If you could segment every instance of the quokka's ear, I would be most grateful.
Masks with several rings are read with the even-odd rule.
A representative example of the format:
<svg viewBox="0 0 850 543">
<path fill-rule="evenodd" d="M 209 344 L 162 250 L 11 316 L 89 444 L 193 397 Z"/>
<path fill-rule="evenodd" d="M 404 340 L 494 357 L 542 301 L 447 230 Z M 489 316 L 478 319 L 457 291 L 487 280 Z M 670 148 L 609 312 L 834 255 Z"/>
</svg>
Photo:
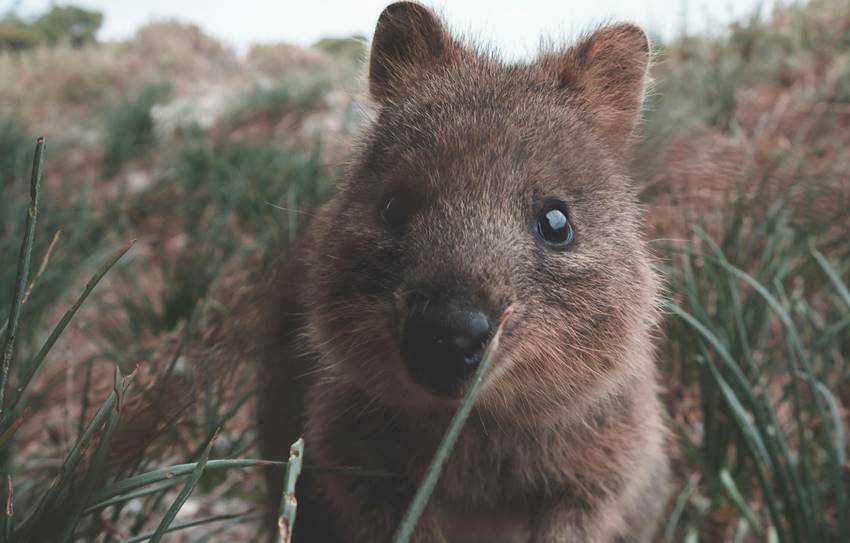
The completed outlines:
<svg viewBox="0 0 850 543">
<path fill-rule="evenodd" d="M 432 11 L 425 6 L 412 2 L 397 2 L 386 7 L 379 18 L 372 43 L 369 67 L 369 90 L 373 99 L 379 102 L 391 101 L 404 92 L 411 83 L 429 70 L 449 61 L 456 53 L 457 46 L 450 36 L 442 23 Z"/>
<path fill-rule="evenodd" d="M 574 94 L 588 109 L 594 126 L 619 154 L 626 150 L 641 110 L 648 78 L 648 69 L 650 58 L 650 47 L 648 37 L 643 30 L 633 24 L 618 24 L 602 28 L 565 52 L 546 55 L 540 61 L 547 69 L 555 71 L 564 89 Z"/>
</svg>

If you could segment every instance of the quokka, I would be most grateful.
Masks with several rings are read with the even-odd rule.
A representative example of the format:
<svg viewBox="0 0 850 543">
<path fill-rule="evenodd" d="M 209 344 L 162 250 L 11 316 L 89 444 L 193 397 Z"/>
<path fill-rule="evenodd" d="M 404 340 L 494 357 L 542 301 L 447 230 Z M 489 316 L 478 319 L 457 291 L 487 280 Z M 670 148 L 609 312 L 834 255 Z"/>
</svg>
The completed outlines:
<svg viewBox="0 0 850 543">
<path fill-rule="evenodd" d="M 395 478 L 304 473 L 298 485 L 299 509 L 294 535 L 297 542 L 379 542 L 391 539 L 503 312 L 513 307 L 491 370 L 414 536 L 415 541 L 641 542 L 651 540 L 668 491 L 668 463 L 651 339 L 658 319 L 658 284 L 641 230 L 641 213 L 628 175 L 629 147 L 645 93 L 650 50 L 645 32 L 629 24 L 606 25 L 568 48 L 544 50 L 534 62 L 510 65 L 457 40 L 431 10 L 417 3 L 399 2 L 386 7 L 377 24 L 369 60 L 368 88 L 377 113 L 364 131 L 343 183 L 304 230 L 304 237 L 261 295 L 267 334 L 261 344 L 258 410 L 261 449 L 267 459 L 286 459 L 290 443 L 304 435 L 307 464 L 357 467 L 393 473 Z M 281 488 L 280 472 L 269 471 L 269 511 L 275 511 Z"/>
</svg>

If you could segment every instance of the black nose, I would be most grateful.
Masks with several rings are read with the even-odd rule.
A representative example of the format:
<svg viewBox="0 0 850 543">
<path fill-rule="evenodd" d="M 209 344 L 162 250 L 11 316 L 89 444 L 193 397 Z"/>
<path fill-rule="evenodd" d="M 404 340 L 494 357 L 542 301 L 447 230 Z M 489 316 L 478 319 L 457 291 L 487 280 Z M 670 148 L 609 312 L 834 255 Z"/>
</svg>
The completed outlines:
<svg viewBox="0 0 850 543">
<path fill-rule="evenodd" d="M 439 396 L 456 396 L 463 384 L 477 367 L 492 331 L 492 321 L 481 311 L 420 299 L 412 303 L 409 316 L 403 326 L 402 347 L 411 375 L 417 383 Z"/>
</svg>

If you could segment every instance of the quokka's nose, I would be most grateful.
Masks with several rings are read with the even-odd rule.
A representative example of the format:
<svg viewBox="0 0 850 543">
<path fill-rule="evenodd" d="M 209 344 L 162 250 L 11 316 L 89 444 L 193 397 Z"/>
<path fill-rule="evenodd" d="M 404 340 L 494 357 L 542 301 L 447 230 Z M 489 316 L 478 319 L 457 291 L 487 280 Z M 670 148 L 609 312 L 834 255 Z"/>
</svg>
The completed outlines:
<svg viewBox="0 0 850 543">
<path fill-rule="evenodd" d="M 403 325 L 402 348 L 411 375 L 416 382 L 438 396 L 457 396 L 462 386 L 477 367 L 492 332 L 492 322 L 485 313 L 475 309 L 469 309 L 422 299 L 412 300 L 409 316 Z"/>
</svg>

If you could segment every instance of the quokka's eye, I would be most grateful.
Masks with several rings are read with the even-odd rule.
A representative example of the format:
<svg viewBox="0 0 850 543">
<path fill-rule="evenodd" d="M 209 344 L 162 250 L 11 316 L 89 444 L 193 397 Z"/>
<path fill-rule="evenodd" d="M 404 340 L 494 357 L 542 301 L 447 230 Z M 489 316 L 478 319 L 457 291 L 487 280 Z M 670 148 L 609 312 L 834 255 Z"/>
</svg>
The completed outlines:
<svg viewBox="0 0 850 543">
<path fill-rule="evenodd" d="M 565 204 L 558 201 L 554 201 L 546 204 L 538 217 L 536 226 L 539 237 L 549 245 L 558 248 L 564 248 L 572 242 L 573 238 L 573 229 L 568 217 Z"/>
<path fill-rule="evenodd" d="M 395 197 L 391 197 L 386 200 L 386 202 L 381 210 L 381 218 L 386 225 L 394 229 L 399 229 L 403 227 L 406 219 L 406 213 L 403 206 Z"/>
</svg>

